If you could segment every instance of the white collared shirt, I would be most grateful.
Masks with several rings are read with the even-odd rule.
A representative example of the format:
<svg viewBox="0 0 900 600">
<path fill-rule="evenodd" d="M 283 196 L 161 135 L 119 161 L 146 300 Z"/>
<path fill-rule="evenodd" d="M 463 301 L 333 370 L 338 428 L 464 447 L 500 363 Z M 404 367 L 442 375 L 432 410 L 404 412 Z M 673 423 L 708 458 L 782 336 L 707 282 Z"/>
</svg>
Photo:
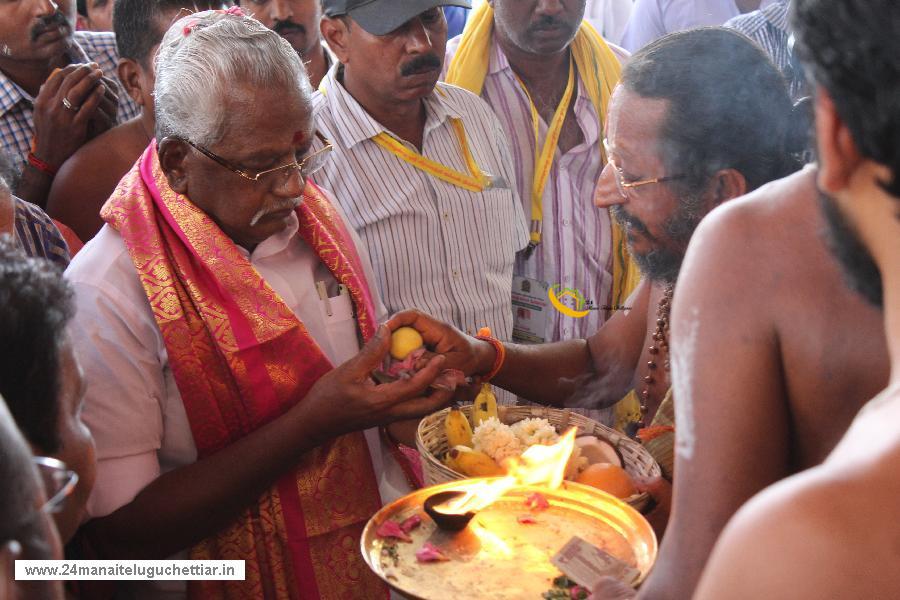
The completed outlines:
<svg viewBox="0 0 900 600">
<path fill-rule="evenodd" d="M 314 101 L 318 129 L 336 146 L 327 166 L 313 176 L 317 183 L 333 191 L 335 197 L 368 250 L 382 297 L 389 311 L 417 308 L 472 334 L 480 327 L 489 326 L 495 336 L 506 341 L 511 338 L 513 324 L 511 301 L 513 267 L 516 252 L 528 244 L 527 227 L 517 193 L 511 158 L 499 120 L 485 103 L 470 92 L 441 83 L 425 100 L 426 114 L 422 155 L 465 174 L 467 170 L 451 119 L 462 120 L 470 149 L 481 170 L 504 179 L 507 187 L 473 192 L 454 186 L 408 164 L 377 145 L 371 138 L 385 131 L 413 150 L 417 149 L 380 125 L 335 78 L 338 69 L 332 69 L 322 83 L 325 93 L 316 93 Z"/>
<path fill-rule="evenodd" d="M 69 325 L 87 385 L 83 418 L 95 438 L 98 462 L 96 483 L 88 504 L 88 513 L 92 518 L 107 515 L 133 500 L 137 493 L 162 474 L 197 461 L 197 453 L 186 412 L 169 363 L 165 344 L 132 260 L 119 233 L 106 224 L 72 262 L 65 275 L 75 290 L 76 315 Z M 316 281 L 323 281 L 336 294 L 337 282 L 315 253 L 298 234 L 298 222 L 295 216 L 286 230 L 267 239 L 251 253 L 244 252 L 258 272 L 295 313 L 333 365 L 341 364 L 359 351 L 358 331 L 349 294 L 330 298 L 330 317 L 316 290 Z M 378 437 L 376 429 L 365 432 L 383 501 L 390 501 L 410 491 L 404 475 Z M 369 282 L 373 277 L 363 245 L 354 237 Z M 165 584 L 153 587 L 157 592 L 167 589 L 182 593 L 183 581 L 174 586 Z M 386 313 L 373 288 L 378 320 L 383 322 Z"/>
</svg>

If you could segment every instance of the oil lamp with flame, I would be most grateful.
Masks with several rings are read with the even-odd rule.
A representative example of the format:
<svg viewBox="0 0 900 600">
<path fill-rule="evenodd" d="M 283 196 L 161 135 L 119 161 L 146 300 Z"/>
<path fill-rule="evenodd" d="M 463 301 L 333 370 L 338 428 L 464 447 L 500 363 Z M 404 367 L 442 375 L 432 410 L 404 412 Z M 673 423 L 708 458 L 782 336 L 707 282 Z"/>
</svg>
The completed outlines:
<svg viewBox="0 0 900 600">
<path fill-rule="evenodd" d="M 566 432 L 558 442 L 552 445 L 535 445 L 530 447 L 519 457 L 512 457 L 506 464 L 506 476 L 495 479 L 474 481 L 469 483 L 461 482 L 456 489 L 441 492 L 428 497 L 424 503 L 424 509 L 440 528 L 447 531 L 458 531 L 464 529 L 477 512 L 491 505 L 511 489 L 521 486 L 538 486 L 551 490 L 559 489 L 563 481 L 567 465 L 572 453 L 577 429 L 573 427 Z"/>
</svg>

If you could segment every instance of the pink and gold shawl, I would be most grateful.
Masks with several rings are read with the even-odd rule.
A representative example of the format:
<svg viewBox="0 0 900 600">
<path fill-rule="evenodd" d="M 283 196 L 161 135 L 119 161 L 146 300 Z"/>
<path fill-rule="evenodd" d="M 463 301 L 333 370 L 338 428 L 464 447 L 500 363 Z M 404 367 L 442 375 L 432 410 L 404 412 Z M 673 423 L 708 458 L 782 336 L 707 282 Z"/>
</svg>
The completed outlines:
<svg viewBox="0 0 900 600">
<path fill-rule="evenodd" d="M 101 212 L 103 219 L 122 235 L 163 336 L 173 373 L 185 406 L 200 460 L 278 417 L 303 399 L 313 384 L 333 367 L 300 321 L 220 228 L 187 198 L 171 190 L 161 169 L 154 142 L 121 182 Z M 365 522 L 380 506 L 377 484 L 363 433 L 341 436 L 304 455 L 296 465 L 225 529 L 195 546 L 190 553 L 193 559 L 245 559 L 246 581 L 192 582 L 191 597 L 292 599 L 386 597 L 386 589 L 363 563 L 358 542 Z M 339 281 L 349 288 L 362 337 L 366 340 L 376 332 L 375 312 L 361 262 L 346 228 L 320 189 L 308 182 L 298 214 L 301 235 Z"/>
</svg>

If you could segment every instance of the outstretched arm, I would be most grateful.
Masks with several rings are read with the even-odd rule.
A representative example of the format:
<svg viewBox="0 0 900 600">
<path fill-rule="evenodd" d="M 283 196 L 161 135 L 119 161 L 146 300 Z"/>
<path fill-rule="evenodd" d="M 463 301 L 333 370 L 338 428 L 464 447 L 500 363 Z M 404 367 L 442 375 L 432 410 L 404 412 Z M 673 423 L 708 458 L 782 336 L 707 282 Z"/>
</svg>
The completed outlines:
<svg viewBox="0 0 900 600">
<path fill-rule="evenodd" d="M 530 400 L 547 405 L 564 406 L 580 385 L 593 378 L 604 377 L 604 394 L 596 399 L 599 406 L 608 406 L 621 398 L 628 389 L 645 330 L 646 307 L 649 284 L 642 284 L 636 293 L 632 310 L 619 312 L 588 340 L 572 340 L 539 345 L 505 344 L 506 357 L 502 367 L 491 383 Z M 483 375 L 491 370 L 496 354 L 492 344 L 466 335 L 449 325 L 416 311 L 406 311 L 394 316 L 390 322 L 392 328 L 405 325 L 414 327 L 421 332 L 427 345 L 448 358 L 447 367 L 459 369 L 470 375 Z"/>
</svg>

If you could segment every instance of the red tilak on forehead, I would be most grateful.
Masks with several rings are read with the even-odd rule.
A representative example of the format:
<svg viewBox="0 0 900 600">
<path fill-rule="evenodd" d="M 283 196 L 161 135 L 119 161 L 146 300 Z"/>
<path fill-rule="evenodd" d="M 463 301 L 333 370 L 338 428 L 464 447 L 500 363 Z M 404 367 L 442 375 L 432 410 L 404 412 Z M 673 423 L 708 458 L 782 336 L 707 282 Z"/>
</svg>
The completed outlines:
<svg viewBox="0 0 900 600">
<path fill-rule="evenodd" d="M 305 137 L 305 132 L 301 131 L 296 131 L 293 136 L 292 141 L 293 145 L 298 145 L 302 143 L 306 136 Z"/>
</svg>

